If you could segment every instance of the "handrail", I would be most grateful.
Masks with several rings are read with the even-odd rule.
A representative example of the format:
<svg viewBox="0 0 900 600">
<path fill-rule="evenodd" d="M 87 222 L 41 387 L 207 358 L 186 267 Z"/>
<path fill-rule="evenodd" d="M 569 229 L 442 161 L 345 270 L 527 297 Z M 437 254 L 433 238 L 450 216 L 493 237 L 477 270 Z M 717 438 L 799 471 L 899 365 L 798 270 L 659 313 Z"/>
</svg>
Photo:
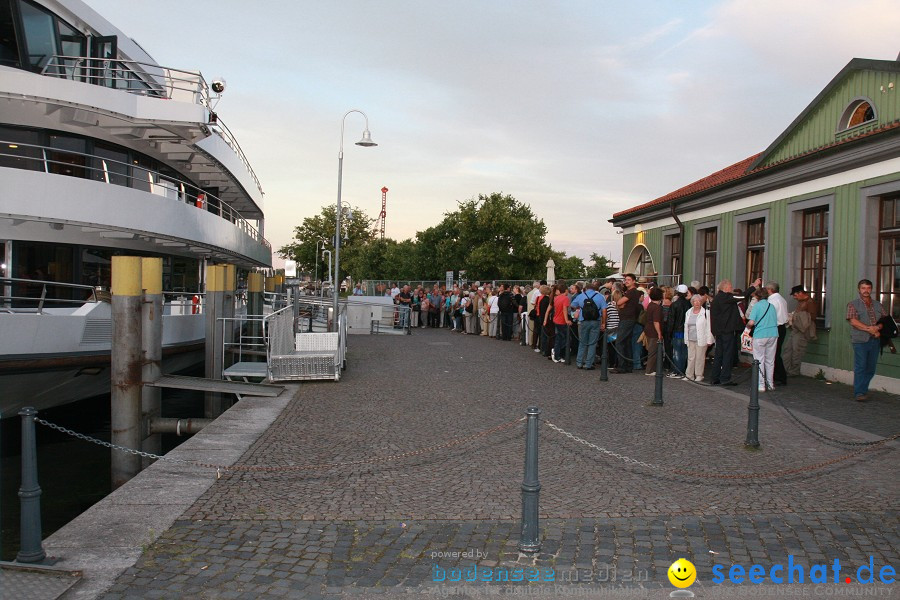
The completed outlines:
<svg viewBox="0 0 900 600">
<path fill-rule="evenodd" d="M 52 55 L 41 71 L 41 75 L 72 80 L 121 90 L 130 93 L 155 98 L 188 101 L 206 107 L 212 114 L 213 106 L 209 86 L 201 72 L 176 69 L 139 61 L 59 55 Z M 237 155 L 247 169 L 262 195 L 263 191 L 260 182 L 248 159 L 232 133 L 219 117 L 207 126 L 220 136 Z"/>
<path fill-rule="evenodd" d="M 48 300 L 54 303 L 83 305 L 87 302 L 98 303 L 97 290 L 92 286 L 86 285 L 22 278 L 0 277 L 0 299 L 5 302 L 25 300 L 38 302 L 37 313 L 43 314 L 44 305 L 47 301 L 47 287 L 54 287 L 85 290 L 90 292 L 90 298 L 80 300 L 52 298 Z M 27 291 L 34 286 L 41 285 L 40 296 L 22 296 L 6 295 L 4 288 L 15 284 L 24 284 Z"/>
<path fill-rule="evenodd" d="M 4 140 L 0 140 L 0 156 L 42 163 L 46 172 L 48 164 L 61 165 L 75 169 L 99 173 L 103 175 L 102 180 L 93 176 L 90 180 L 112 184 L 113 178 L 123 178 L 131 182 L 138 182 L 149 185 L 151 189 L 148 193 L 165 197 L 169 196 L 156 193 L 154 187 L 175 191 L 182 202 L 192 204 L 207 211 L 208 199 L 212 197 L 218 204 L 218 213 L 213 213 L 237 226 L 248 235 L 271 250 L 271 245 L 249 221 L 239 211 L 223 200 L 188 181 L 166 175 L 156 171 L 121 161 L 97 156 L 92 154 L 39 145 Z M 87 159 L 84 165 L 73 165 L 64 161 L 50 159 L 47 155 L 48 151 L 61 154 L 85 157 L 105 165 L 101 167 L 89 165 Z M 149 177 L 145 180 L 137 176 L 121 173 L 111 173 L 106 165 L 111 164 L 120 165 L 132 170 L 126 172 L 141 171 Z M 41 151 L 41 157 L 29 156 L 6 151 L 10 146 L 32 148 Z M 174 188 L 165 185 L 165 183 L 179 186 Z M 130 184 L 130 189 L 141 189 Z M 194 191 L 193 196 L 188 191 Z"/>
</svg>

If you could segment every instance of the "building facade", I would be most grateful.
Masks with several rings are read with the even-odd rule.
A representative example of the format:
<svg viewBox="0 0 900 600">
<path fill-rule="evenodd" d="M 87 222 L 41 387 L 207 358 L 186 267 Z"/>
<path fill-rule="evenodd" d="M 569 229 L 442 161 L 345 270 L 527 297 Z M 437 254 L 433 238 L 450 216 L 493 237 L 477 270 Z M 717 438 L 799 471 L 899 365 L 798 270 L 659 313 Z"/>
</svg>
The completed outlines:
<svg viewBox="0 0 900 600">
<path fill-rule="evenodd" d="M 786 298 L 791 287 L 799 284 L 811 292 L 820 309 L 818 341 L 809 345 L 802 370 L 805 375 L 819 375 L 848 383 L 852 381 L 853 360 L 849 325 L 845 319 L 847 302 L 857 297 L 856 286 L 860 278 L 873 280 L 876 297 L 895 318 L 900 320 L 900 88 L 900 61 L 853 59 L 767 149 L 659 198 L 614 214 L 610 222 L 623 230 L 623 271 L 655 277 L 659 283 L 699 281 L 713 289 L 722 279 L 730 279 L 741 290 L 758 277 L 779 283 Z M 872 387 L 900 394 L 900 355 L 883 354 Z"/>
</svg>

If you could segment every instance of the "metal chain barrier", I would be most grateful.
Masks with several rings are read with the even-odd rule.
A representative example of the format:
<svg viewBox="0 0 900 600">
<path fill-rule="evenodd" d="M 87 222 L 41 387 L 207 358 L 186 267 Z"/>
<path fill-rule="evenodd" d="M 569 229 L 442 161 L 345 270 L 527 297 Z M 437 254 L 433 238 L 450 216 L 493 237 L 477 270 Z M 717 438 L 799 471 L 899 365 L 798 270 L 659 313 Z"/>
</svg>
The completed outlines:
<svg viewBox="0 0 900 600">
<path fill-rule="evenodd" d="M 645 462 L 619 454 L 601 447 L 564 430 L 551 422 L 544 420 L 543 423 L 553 430 L 563 435 L 570 440 L 627 463 L 636 465 L 656 471 L 662 471 L 673 474 L 706 479 L 735 480 L 765 479 L 770 478 L 784 477 L 801 473 L 809 472 L 842 462 L 870 451 L 888 442 L 899 438 L 899 433 L 847 454 L 836 458 L 806 466 L 769 472 L 755 473 L 716 473 L 692 471 L 676 468 L 667 468 L 663 466 Z"/>
<path fill-rule="evenodd" d="M 853 447 L 861 447 L 877 445 L 898 438 L 899 434 L 877 440 L 864 442 L 842 440 L 829 436 L 814 429 L 802 421 L 782 400 L 779 392 L 769 386 L 764 376 L 765 372 L 763 370 L 761 381 L 764 381 L 767 393 L 767 399 L 771 399 L 775 405 L 780 407 L 788 414 L 792 422 L 817 437 L 832 443 Z"/>
<path fill-rule="evenodd" d="M 389 456 L 332 463 L 325 463 L 301 465 L 272 466 L 252 465 L 234 465 L 230 466 L 166 457 L 121 446 L 93 438 L 39 418 L 35 417 L 35 422 L 79 439 L 115 450 L 137 455 L 146 458 L 157 460 L 161 460 L 216 470 L 218 479 L 222 472 L 235 471 L 276 472 L 286 471 L 321 470 L 351 466 L 382 463 L 421 455 L 455 446 L 508 429 L 524 421 L 527 417 L 521 417 L 509 422 L 460 438 L 455 438 L 443 443 Z"/>
</svg>

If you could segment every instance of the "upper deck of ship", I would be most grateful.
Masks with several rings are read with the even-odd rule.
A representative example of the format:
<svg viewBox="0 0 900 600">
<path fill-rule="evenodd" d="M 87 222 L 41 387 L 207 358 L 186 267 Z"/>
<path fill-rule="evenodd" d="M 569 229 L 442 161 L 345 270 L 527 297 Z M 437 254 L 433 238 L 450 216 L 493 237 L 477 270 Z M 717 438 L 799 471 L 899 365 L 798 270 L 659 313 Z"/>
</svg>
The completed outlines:
<svg viewBox="0 0 900 600">
<path fill-rule="evenodd" d="M 0 103 L 5 105 L 0 122 L 0 165 L 32 173 L 4 173 L 8 185 L 21 188 L 35 185 L 33 171 L 58 174 L 130 188 L 179 201 L 182 207 L 202 208 L 232 224 L 217 232 L 199 222 L 179 231 L 146 231 L 161 234 L 160 239 L 203 243 L 214 257 L 218 247 L 250 259 L 247 264 L 271 265 L 271 248 L 264 237 L 263 188 L 235 136 L 214 109 L 222 92 L 199 71 L 160 66 L 143 48 L 79 0 L 1 0 L 0 5 Z M 95 222 L 86 214 L 84 219 L 67 219 L 82 225 L 108 225 L 143 232 L 136 224 Z M 45 213 L 36 208 L 25 215 L 51 219 L 60 213 Z M 234 229 L 244 236 L 247 240 L 236 239 Z M 84 187 L 70 182 L 61 186 Z M 4 212 L 16 217 L 16 209 Z M 119 189 L 118 196 L 131 194 Z M 101 215 L 109 211 L 100 206 Z"/>
</svg>

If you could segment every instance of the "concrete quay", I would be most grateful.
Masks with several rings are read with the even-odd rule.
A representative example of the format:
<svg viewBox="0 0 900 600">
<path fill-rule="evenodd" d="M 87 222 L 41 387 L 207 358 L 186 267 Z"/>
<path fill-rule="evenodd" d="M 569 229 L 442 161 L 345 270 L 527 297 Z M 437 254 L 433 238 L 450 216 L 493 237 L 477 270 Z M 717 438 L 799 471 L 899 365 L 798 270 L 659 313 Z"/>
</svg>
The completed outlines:
<svg viewBox="0 0 900 600">
<path fill-rule="evenodd" d="M 654 380 L 641 374 L 615 375 L 600 383 L 599 373 L 552 363 L 518 344 L 436 330 L 418 330 L 411 336 L 361 336 L 353 339 L 343 381 L 296 384 L 277 400 L 246 399 L 169 456 L 238 466 L 217 480 L 213 471 L 161 461 L 45 542 L 48 552 L 63 557 L 62 566 L 84 569 L 84 579 L 63 598 L 309 598 L 355 596 L 392 597 L 514 595 L 663 598 L 672 590 L 665 573 L 676 558 L 691 559 L 699 574 L 690 589 L 699 597 L 743 598 L 752 595 L 849 595 L 855 590 L 889 596 L 894 585 L 857 582 L 857 568 L 867 564 L 900 566 L 898 442 L 883 443 L 865 451 L 844 442 L 867 442 L 900 432 L 900 397 L 876 391 L 865 405 L 854 402 L 847 386 L 797 377 L 762 401 L 759 451 L 745 450 L 747 398 L 740 387 L 727 390 L 666 379 L 663 407 L 651 407 Z M 542 426 L 540 430 L 541 551 L 533 557 L 517 552 L 525 426 L 517 421 L 532 404 L 542 409 L 541 418 L 610 454 Z M 731 566 L 788 564 L 789 558 L 806 569 L 804 585 L 729 583 Z M 810 567 L 836 561 L 842 565 L 839 582 L 809 583 Z M 507 577 L 532 567 L 541 582 L 484 582 L 484 576 Z M 798 419 L 830 440 L 811 434 L 786 413 L 780 402 L 793 409 Z M 715 567 L 724 569 L 725 584 L 714 583 Z M 475 565 L 476 581 L 465 582 L 466 569 Z"/>
</svg>

